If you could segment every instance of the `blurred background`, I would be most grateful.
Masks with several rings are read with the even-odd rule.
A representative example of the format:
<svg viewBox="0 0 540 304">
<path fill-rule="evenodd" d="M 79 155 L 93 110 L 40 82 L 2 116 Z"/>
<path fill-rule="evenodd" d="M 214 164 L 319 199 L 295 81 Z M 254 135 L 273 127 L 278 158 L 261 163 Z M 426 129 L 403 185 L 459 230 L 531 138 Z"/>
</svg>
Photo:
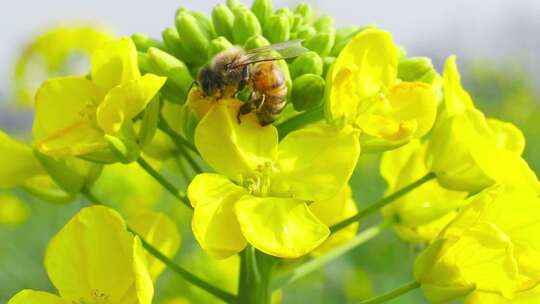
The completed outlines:
<svg viewBox="0 0 540 304">
<path fill-rule="evenodd" d="M 456 54 L 465 85 L 480 109 L 489 117 L 495 117 L 512 122 L 523 130 L 527 139 L 526 158 L 536 173 L 540 173 L 540 52 L 540 2 L 527 0 L 451 1 L 412 0 L 408 1 L 360 1 L 338 0 L 328 1 L 314 0 L 309 2 L 318 14 L 328 14 L 335 17 L 337 26 L 374 24 L 391 32 L 396 42 L 405 47 L 410 56 L 431 56 L 439 72 L 447 55 Z M 203 0 L 182 2 L 169 0 L 153 1 L 108 1 L 104 0 L 84 1 L 37 1 L 19 0 L 3 6 L 0 12 L 2 42 L 0 46 L 0 129 L 12 134 L 19 134 L 24 138 L 31 126 L 32 112 L 14 108 L 12 100 L 15 95 L 11 86 L 14 64 L 24 45 L 38 34 L 50 27 L 61 24 L 83 23 L 103 26 L 118 34 L 142 32 L 157 38 L 166 26 L 172 25 L 175 10 L 181 6 L 209 13 L 217 0 Z M 395 288 L 412 279 L 411 266 L 418 249 L 399 241 L 390 230 L 383 235 L 356 249 L 338 261 L 283 290 L 283 303 L 354 303 L 364 298 Z M 51 205 L 20 194 L 24 204 L 19 207 L 20 216 L 15 220 L 2 220 L 2 214 L 8 212 L 0 200 L 0 303 L 4 303 L 17 291 L 24 288 L 52 290 L 43 266 L 43 253 L 49 239 L 83 204 Z M 150 204 L 146 198 L 159 210 L 165 211 L 176 219 L 184 238 L 177 261 L 184 265 L 191 265 L 194 272 L 234 289 L 234 279 L 221 274 L 236 270 L 235 261 L 214 262 L 204 255 L 192 239 L 188 214 L 147 177 L 135 171 L 131 180 L 112 168 L 104 172 L 105 177 L 98 182 L 98 195 L 108 198 L 122 209 L 138 200 Z M 358 205 L 364 206 L 378 199 L 383 194 L 385 185 L 378 172 L 378 157 L 374 155 L 363 155 L 351 182 Z M 182 298 L 191 298 L 193 303 L 210 303 L 211 299 L 186 284 L 168 271 L 158 281 L 155 303 L 185 304 Z M 420 293 L 416 291 L 388 303 L 425 303 Z M 292 9 L 299 1 L 276 1 L 274 7 L 288 6 Z M 152 185 L 142 192 L 137 185 L 142 181 Z M 364 228 L 376 222 L 377 218 L 361 223 Z M 132 193 L 129 201 L 118 193 Z"/>
</svg>

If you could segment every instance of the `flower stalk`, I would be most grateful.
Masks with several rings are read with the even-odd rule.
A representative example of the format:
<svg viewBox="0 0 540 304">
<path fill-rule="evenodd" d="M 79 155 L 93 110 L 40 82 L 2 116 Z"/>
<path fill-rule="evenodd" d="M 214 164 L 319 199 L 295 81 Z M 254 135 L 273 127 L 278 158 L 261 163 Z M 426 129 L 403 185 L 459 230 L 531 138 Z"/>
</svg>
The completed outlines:
<svg viewBox="0 0 540 304">
<path fill-rule="evenodd" d="M 332 234 L 363 218 L 378 210 L 399 198 L 404 195 L 417 188 L 436 177 L 434 173 L 428 173 L 416 181 L 408 185 L 390 195 L 385 197 L 361 211 L 354 215 L 330 227 Z"/>
<path fill-rule="evenodd" d="M 388 301 L 396 298 L 407 293 L 420 287 L 420 283 L 419 283 L 415 281 L 406 284 L 382 295 L 371 298 L 361 302 L 358 304 L 376 304 L 385 303 Z"/>
</svg>

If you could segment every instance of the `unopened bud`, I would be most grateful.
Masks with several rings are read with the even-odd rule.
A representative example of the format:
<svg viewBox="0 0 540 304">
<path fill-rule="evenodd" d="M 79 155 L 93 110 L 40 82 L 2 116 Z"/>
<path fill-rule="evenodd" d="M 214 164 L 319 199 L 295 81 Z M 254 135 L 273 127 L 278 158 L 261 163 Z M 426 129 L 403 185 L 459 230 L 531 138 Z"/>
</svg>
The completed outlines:
<svg viewBox="0 0 540 304">
<path fill-rule="evenodd" d="M 321 58 L 317 53 L 313 52 L 310 52 L 303 54 L 296 58 L 294 60 L 290 65 L 291 77 L 294 79 L 302 75 L 307 74 L 313 74 L 321 76 L 323 72 L 323 62 Z"/>
<path fill-rule="evenodd" d="M 281 42 L 289 40 L 290 36 L 290 25 L 289 20 L 286 16 L 282 15 L 275 14 L 270 17 L 264 27 L 264 34 L 272 44 L 273 43 Z"/>
<path fill-rule="evenodd" d="M 325 81 L 321 76 L 313 74 L 305 74 L 301 76 L 294 79 L 292 87 L 291 98 L 294 108 L 298 111 L 302 111 L 310 109 L 320 105 L 323 101 L 325 85 Z"/>
<path fill-rule="evenodd" d="M 310 22 L 313 15 L 312 9 L 310 5 L 306 3 L 301 3 L 297 5 L 294 12 L 303 17 L 304 23 L 306 23 Z"/>
<path fill-rule="evenodd" d="M 263 26 L 264 27 L 266 23 L 272 14 L 273 11 L 272 6 L 272 0 L 255 0 L 252 5 L 251 8 L 252 12 L 255 14 L 259 21 L 262 27 Z"/>
<path fill-rule="evenodd" d="M 188 55 L 192 57 L 194 62 L 205 62 L 207 59 L 207 51 L 209 40 L 204 31 L 199 24 L 196 18 L 187 12 L 182 11 L 177 14 L 176 21 L 176 26 L 184 48 Z"/>
<path fill-rule="evenodd" d="M 146 52 L 149 47 L 155 47 L 161 49 L 165 49 L 165 48 L 164 44 L 160 41 L 156 39 L 150 37 L 144 34 L 140 33 L 136 33 L 131 36 L 131 37 L 138 51 L 142 52 Z"/>
<path fill-rule="evenodd" d="M 302 39 L 306 40 L 313 37 L 317 34 L 317 32 L 313 26 L 309 25 L 304 25 L 300 26 L 296 34 L 296 38 L 298 39 Z"/>
<path fill-rule="evenodd" d="M 227 0 L 226 3 L 227 7 L 231 9 L 232 10 L 233 10 L 238 7 L 241 6 L 243 6 L 239 0 Z"/>
<path fill-rule="evenodd" d="M 245 50 L 248 50 L 270 45 L 270 42 L 264 37 L 260 35 L 256 35 L 251 37 L 245 42 L 244 47 Z"/>
<path fill-rule="evenodd" d="M 253 36 L 262 34 L 262 30 L 259 22 L 256 16 L 249 10 L 242 9 L 235 12 L 234 28 L 233 33 L 234 42 L 238 44 L 244 44 L 249 38 Z"/>
<path fill-rule="evenodd" d="M 221 36 L 216 38 L 211 41 L 208 50 L 208 58 L 212 58 L 213 57 L 217 54 L 223 51 L 232 47 L 233 46 L 231 42 L 224 37 Z"/>
<path fill-rule="evenodd" d="M 424 57 L 412 57 L 403 59 L 399 62 L 398 71 L 398 78 L 402 80 L 411 82 L 416 81 L 420 81 L 426 83 L 431 84 L 440 77 L 434 67 L 430 58 Z"/>
<path fill-rule="evenodd" d="M 187 92 L 194 80 L 188 68 L 182 61 L 167 53 L 156 48 L 149 48 L 147 55 L 152 72 L 158 75 L 167 77 L 167 80 L 162 89 L 162 93 L 170 102 L 181 103 L 185 101 Z"/>
<path fill-rule="evenodd" d="M 182 41 L 179 36 L 178 31 L 172 27 L 167 27 L 162 33 L 162 37 L 166 46 L 168 51 L 170 52 L 176 57 L 186 62 L 193 62 L 189 60 L 190 57 L 185 49 Z"/>
<path fill-rule="evenodd" d="M 215 28 L 214 27 L 212 20 L 208 15 L 202 12 L 198 11 L 192 11 L 191 14 L 194 18 L 195 17 L 198 22 L 200 27 L 203 31 L 208 39 L 210 40 L 217 37 Z"/>
<path fill-rule="evenodd" d="M 137 52 L 138 65 L 140 70 L 142 74 L 150 72 L 150 67 L 146 53 L 141 52 Z"/>
<path fill-rule="evenodd" d="M 334 33 L 319 33 L 314 36 L 306 40 L 303 44 L 305 47 L 313 51 L 317 52 L 320 56 L 324 56 L 329 55 L 334 43 L 335 35 Z"/>
<path fill-rule="evenodd" d="M 230 8 L 222 4 L 217 4 L 214 8 L 212 12 L 212 19 L 217 35 L 223 36 L 230 40 L 232 39 L 232 31 L 235 17 L 233 13 Z"/>
<path fill-rule="evenodd" d="M 287 17 L 288 20 L 290 25 L 292 25 L 294 22 L 294 15 L 292 11 L 288 8 L 286 7 L 285 7 L 278 9 L 275 13 L 275 15 L 281 15 Z"/>
<path fill-rule="evenodd" d="M 313 24 L 315 28 L 318 32 L 329 33 L 335 33 L 334 18 L 330 16 L 326 15 L 327 16 L 322 16 L 317 19 Z"/>
</svg>

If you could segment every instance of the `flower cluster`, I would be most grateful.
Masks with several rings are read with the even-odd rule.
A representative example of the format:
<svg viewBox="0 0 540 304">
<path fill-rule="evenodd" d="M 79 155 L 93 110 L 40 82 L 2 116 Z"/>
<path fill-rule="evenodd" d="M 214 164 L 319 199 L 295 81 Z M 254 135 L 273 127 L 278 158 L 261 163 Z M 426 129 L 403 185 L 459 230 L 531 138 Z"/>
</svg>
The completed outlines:
<svg viewBox="0 0 540 304">
<path fill-rule="evenodd" d="M 297 264 L 311 254 L 308 268 L 321 265 L 362 243 L 366 235 L 356 236 L 360 219 L 378 209 L 403 241 L 426 245 L 414 264 L 415 281 L 429 300 L 438 303 L 464 297 L 471 303 L 490 303 L 538 299 L 540 244 L 540 183 L 522 156 L 526 142 L 519 128 L 509 123 L 485 117 L 462 86 L 454 55 L 448 58 L 441 78 L 427 57 L 408 57 L 389 33 L 374 26 L 335 28 L 332 16 L 314 17 L 309 5 L 274 10 L 270 0 L 255 0 L 250 9 L 234 0 L 215 6 L 210 16 L 183 8 L 176 11 L 175 26 L 164 29 L 161 41 L 139 33 L 118 39 L 87 29 L 56 31 L 50 37 L 72 37 L 56 48 L 39 40 L 32 49 L 50 59 L 50 68 L 58 67 L 73 48 L 91 52 L 89 71 L 77 76 L 54 76 L 44 82 L 36 92 L 31 145 L 19 142 L 0 132 L 0 188 L 20 187 L 43 200 L 69 202 L 80 192 L 96 205 L 82 209 L 52 238 L 46 251 L 45 268 L 59 295 L 25 289 L 14 296 L 9 303 L 152 303 L 153 285 L 166 266 L 204 290 L 227 302 L 268 303 L 272 289 L 289 281 L 284 264 Z M 286 107 L 274 124 L 262 125 L 255 113 L 240 113 L 247 96 L 254 93 L 250 83 L 235 96 L 207 97 L 195 81 L 200 70 L 219 53 L 236 45 L 248 50 L 299 38 L 307 51 L 294 58 L 274 58 L 287 86 Z M 209 256 L 219 259 L 240 255 L 241 267 L 237 297 L 203 281 L 172 261 L 182 241 L 174 221 L 152 210 L 157 191 L 139 174 L 144 170 L 176 198 L 192 209 L 191 226 L 195 239 Z M 387 197 L 359 212 L 349 183 L 362 153 L 381 153 L 380 173 L 387 183 Z M 154 167 L 171 170 L 171 158 L 184 178 L 186 195 Z M 118 199 L 127 219 L 92 196 L 95 188 L 107 204 Z M 273 282 L 274 269 L 281 267 L 282 274 Z M 110 177 L 115 187 L 99 182 Z M 120 180 L 129 185 L 125 194 Z"/>
</svg>

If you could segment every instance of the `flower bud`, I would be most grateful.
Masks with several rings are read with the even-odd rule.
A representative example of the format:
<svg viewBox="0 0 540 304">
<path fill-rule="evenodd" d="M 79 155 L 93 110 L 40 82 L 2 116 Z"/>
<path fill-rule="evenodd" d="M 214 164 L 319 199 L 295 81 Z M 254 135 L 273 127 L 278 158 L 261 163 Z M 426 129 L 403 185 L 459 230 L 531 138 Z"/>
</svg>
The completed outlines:
<svg viewBox="0 0 540 304">
<path fill-rule="evenodd" d="M 99 177 L 103 166 L 80 159 L 71 157 L 62 158 L 56 159 L 43 154 L 34 149 L 34 155 L 48 174 L 60 188 L 68 193 L 72 194 L 80 192 L 84 187 L 89 186 Z"/>
<path fill-rule="evenodd" d="M 294 79 L 292 87 L 291 100 L 294 106 L 295 110 L 300 111 L 307 110 L 315 107 L 321 104 L 323 100 L 324 93 L 325 83 L 324 79 L 320 76 L 315 74 L 305 74 Z"/>
<path fill-rule="evenodd" d="M 307 3 L 304 2 L 297 5 L 294 11 L 295 13 L 300 15 L 303 19 L 305 24 L 306 23 L 309 22 L 311 19 L 313 15 L 312 9 L 310 5 Z"/>
<path fill-rule="evenodd" d="M 135 140 L 134 136 L 128 136 L 122 139 L 116 136 L 107 134 L 103 137 L 108 144 L 110 150 L 116 159 L 114 160 L 126 164 L 135 161 L 139 156 L 140 152 L 140 148 L 137 144 Z"/>
<path fill-rule="evenodd" d="M 250 10 L 244 9 L 239 9 L 235 14 L 234 27 L 233 34 L 234 42 L 238 44 L 243 44 L 251 37 L 255 35 L 261 35 L 262 31 L 261 27 L 257 18 Z"/>
<path fill-rule="evenodd" d="M 186 51 L 184 47 L 183 42 L 180 37 L 176 28 L 171 27 L 167 27 L 162 33 L 162 37 L 166 47 L 169 52 L 170 52 L 176 57 L 186 62 L 192 62 Z"/>
<path fill-rule="evenodd" d="M 323 75 L 327 75 L 328 72 L 333 63 L 336 61 L 336 57 L 330 56 L 325 56 L 327 57 L 323 57 Z"/>
<path fill-rule="evenodd" d="M 232 10 L 234 10 L 236 8 L 243 6 L 239 0 L 227 0 L 226 3 L 227 7 Z"/>
<path fill-rule="evenodd" d="M 347 26 L 349 27 L 344 27 L 337 30 L 336 29 L 336 34 L 335 43 L 332 49 L 331 54 L 331 55 L 336 57 L 338 56 L 340 52 L 351 39 L 361 30 L 359 27 L 355 26 Z"/>
<path fill-rule="evenodd" d="M 169 54 L 156 48 L 149 48 L 147 55 L 152 72 L 158 75 L 167 77 L 167 80 L 162 89 L 163 94 L 169 101 L 177 103 L 182 103 L 185 101 L 187 92 L 194 80 L 187 66 L 181 61 Z"/>
<path fill-rule="evenodd" d="M 275 14 L 270 17 L 264 27 L 264 34 L 272 44 L 273 43 L 281 42 L 289 40 L 290 36 L 290 25 L 289 20 L 286 16 L 282 15 Z"/>
<path fill-rule="evenodd" d="M 202 63 L 207 60 L 207 51 L 209 40 L 204 31 L 201 27 L 196 18 L 187 12 L 181 11 L 176 15 L 176 25 L 180 38 L 181 36 L 182 45 L 188 55 L 193 58 L 193 61 Z"/>
<path fill-rule="evenodd" d="M 419 81 L 430 84 L 441 78 L 435 69 L 430 58 L 424 57 L 412 57 L 403 59 L 399 62 L 398 71 L 398 78 L 404 81 Z"/>
<path fill-rule="evenodd" d="M 206 14 L 202 12 L 198 11 L 193 11 L 189 13 L 198 20 L 198 22 L 200 27 L 203 31 L 208 39 L 210 40 L 217 37 L 215 28 L 211 18 Z"/>
<path fill-rule="evenodd" d="M 221 36 L 216 38 L 211 41 L 208 50 L 208 58 L 212 58 L 217 54 L 223 51 L 232 47 L 233 45 L 224 37 Z"/>
<path fill-rule="evenodd" d="M 265 26 L 266 23 L 269 18 L 272 14 L 273 11 L 272 6 L 272 0 L 255 0 L 250 8 L 257 17 L 261 25 L 261 26 Z"/>
<path fill-rule="evenodd" d="M 233 13 L 230 8 L 222 4 L 217 4 L 214 8 L 212 12 L 212 19 L 217 35 L 225 37 L 230 40 L 233 38 L 232 33 L 233 26 L 235 17 Z"/>
<path fill-rule="evenodd" d="M 150 71 L 150 67 L 146 53 L 141 52 L 137 52 L 137 60 L 140 71 L 144 74 L 149 72 Z"/>
<path fill-rule="evenodd" d="M 298 77 L 304 74 L 313 74 L 321 76 L 323 72 L 323 62 L 321 58 L 317 53 L 313 52 L 308 52 L 301 55 L 294 59 L 290 66 L 291 77 L 294 78 Z"/>
<path fill-rule="evenodd" d="M 264 37 L 260 35 L 256 35 L 251 37 L 245 42 L 244 47 L 245 50 L 248 50 L 265 46 L 270 45 L 270 42 Z"/>
<path fill-rule="evenodd" d="M 294 22 L 294 15 L 290 9 L 286 7 L 279 8 L 281 9 L 276 10 L 275 15 L 279 15 L 284 16 L 288 19 L 290 25 L 292 25 Z"/>
<path fill-rule="evenodd" d="M 316 35 L 318 33 L 317 32 L 313 26 L 309 25 L 302 25 L 298 30 L 296 33 L 296 37 L 294 38 L 300 39 L 304 39 L 306 40 Z"/>
<path fill-rule="evenodd" d="M 334 18 L 330 16 L 326 15 L 327 16 L 322 16 L 317 19 L 314 23 L 314 25 L 315 29 L 319 32 L 328 33 L 335 33 Z"/>
<path fill-rule="evenodd" d="M 306 40 L 303 44 L 305 47 L 317 53 L 321 56 L 325 56 L 329 54 L 333 46 L 334 42 L 335 35 L 332 33 L 319 33 Z"/>
<path fill-rule="evenodd" d="M 165 49 L 165 45 L 160 41 L 156 39 L 150 37 L 144 34 L 140 33 L 136 33 L 131 36 L 131 37 L 138 51 L 142 52 L 146 52 L 149 47 L 155 47 L 161 49 Z"/>
</svg>

